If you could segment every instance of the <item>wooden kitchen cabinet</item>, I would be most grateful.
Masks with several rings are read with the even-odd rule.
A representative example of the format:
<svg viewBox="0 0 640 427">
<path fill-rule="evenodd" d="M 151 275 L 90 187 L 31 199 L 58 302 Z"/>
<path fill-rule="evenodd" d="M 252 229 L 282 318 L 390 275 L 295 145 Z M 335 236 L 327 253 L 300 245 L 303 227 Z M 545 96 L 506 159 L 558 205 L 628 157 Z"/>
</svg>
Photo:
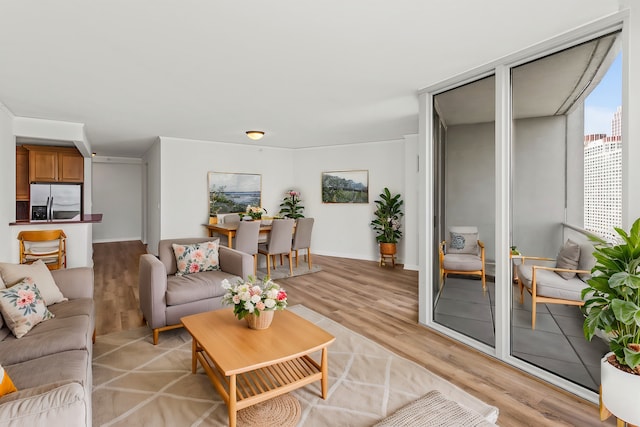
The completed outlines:
<svg viewBox="0 0 640 427">
<path fill-rule="evenodd" d="M 21 146 L 16 146 L 16 201 L 29 201 L 30 193 L 29 170 L 29 152 Z"/>
<path fill-rule="evenodd" d="M 36 146 L 30 146 L 24 145 L 23 147 L 27 149 L 29 154 L 29 182 L 76 183 L 82 183 L 84 176 L 84 159 L 77 149 L 68 147 Z"/>
<path fill-rule="evenodd" d="M 59 182 L 67 182 L 82 183 L 84 178 L 84 159 L 79 152 L 58 152 L 58 172 Z"/>
</svg>

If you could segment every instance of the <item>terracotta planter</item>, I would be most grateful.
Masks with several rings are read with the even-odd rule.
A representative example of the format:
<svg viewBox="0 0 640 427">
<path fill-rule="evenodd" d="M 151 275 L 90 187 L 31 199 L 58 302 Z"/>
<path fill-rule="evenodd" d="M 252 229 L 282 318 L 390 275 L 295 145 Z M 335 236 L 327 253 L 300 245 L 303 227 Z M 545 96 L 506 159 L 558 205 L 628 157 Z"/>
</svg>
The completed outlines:
<svg viewBox="0 0 640 427">
<path fill-rule="evenodd" d="M 274 316 L 275 310 L 268 311 L 264 311 L 260 312 L 260 317 L 253 314 L 249 314 L 245 316 L 245 318 L 249 328 L 258 330 L 267 329 L 271 324 Z"/>
<path fill-rule="evenodd" d="M 640 425 L 640 375 L 636 375 L 630 374 L 619 369 L 607 362 L 607 358 L 614 353 L 607 353 L 601 360 L 601 395 L 602 403 L 614 416 L 630 424 L 636 425 Z"/>
<path fill-rule="evenodd" d="M 396 254 L 397 250 L 397 244 L 395 243 L 380 243 L 380 254 L 383 255 L 392 255 Z"/>
</svg>

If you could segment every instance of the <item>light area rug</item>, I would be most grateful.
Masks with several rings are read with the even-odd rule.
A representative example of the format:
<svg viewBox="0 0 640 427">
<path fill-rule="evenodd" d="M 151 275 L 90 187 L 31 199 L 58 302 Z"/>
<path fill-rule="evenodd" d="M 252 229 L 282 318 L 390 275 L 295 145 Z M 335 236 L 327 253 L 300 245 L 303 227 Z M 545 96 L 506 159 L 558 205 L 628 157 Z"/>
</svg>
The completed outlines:
<svg viewBox="0 0 640 427">
<path fill-rule="evenodd" d="M 144 327 L 98 337 L 94 346 L 93 371 L 93 426 L 228 426 L 227 408 L 200 367 L 194 376 L 191 372 L 191 337 L 183 328 L 160 333 L 159 345 L 153 346 L 151 329 Z M 376 343 L 301 305 L 287 308 L 316 324 L 337 338 L 329 348 L 329 388 L 327 400 L 321 398 L 319 381 L 290 393 L 299 400 L 302 412 L 298 426 L 320 427 L 329 426 L 370 426 L 432 390 L 438 390 L 447 398 L 477 413 L 490 422 L 496 422 L 498 410 L 416 364 L 395 354 Z M 319 353 L 312 356 L 319 361 Z"/>
<path fill-rule="evenodd" d="M 270 277 L 275 280 L 304 275 L 318 272 L 323 270 L 321 267 L 313 264 L 311 269 L 308 268 L 308 263 L 300 261 L 299 267 L 295 268 L 295 261 L 294 259 L 293 275 L 289 275 L 289 269 L 288 262 L 285 257 L 284 265 L 279 265 L 279 261 L 276 269 L 271 268 L 271 272 Z M 258 267 L 256 275 L 260 280 L 267 275 L 266 267 Z"/>
</svg>

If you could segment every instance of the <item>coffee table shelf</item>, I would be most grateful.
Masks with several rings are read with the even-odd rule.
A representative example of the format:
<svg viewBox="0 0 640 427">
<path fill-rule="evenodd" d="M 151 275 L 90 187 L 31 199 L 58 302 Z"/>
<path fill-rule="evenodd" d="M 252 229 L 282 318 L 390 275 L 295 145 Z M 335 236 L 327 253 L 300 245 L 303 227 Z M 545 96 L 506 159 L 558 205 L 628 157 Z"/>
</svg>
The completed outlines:
<svg viewBox="0 0 640 427">
<path fill-rule="evenodd" d="M 216 389 L 228 406 L 230 402 L 231 389 L 235 379 L 236 410 L 241 409 L 269 399 L 322 379 L 321 366 L 308 355 L 233 376 L 225 376 L 209 359 L 204 352 L 200 349 L 197 357 Z"/>
</svg>

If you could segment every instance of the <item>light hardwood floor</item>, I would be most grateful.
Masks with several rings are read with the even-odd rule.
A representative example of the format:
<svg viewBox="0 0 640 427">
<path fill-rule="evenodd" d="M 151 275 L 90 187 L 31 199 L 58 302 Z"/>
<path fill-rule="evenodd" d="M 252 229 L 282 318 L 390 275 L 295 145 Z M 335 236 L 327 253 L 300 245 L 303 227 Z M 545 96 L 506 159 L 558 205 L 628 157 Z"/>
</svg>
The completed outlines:
<svg viewBox="0 0 640 427">
<path fill-rule="evenodd" d="M 314 263 L 322 267 L 322 272 L 277 281 L 288 291 L 290 305 L 302 304 L 385 346 L 396 353 L 414 361 L 500 410 L 498 424 L 502 426 L 591 426 L 616 425 L 612 419 L 602 423 L 599 419 L 597 406 L 546 383 L 418 324 L 418 274 L 414 271 L 403 270 L 401 266 L 380 268 L 376 262 L 318 256 L 314 254 Z M 143 325 L 138 306 L 138 258 L 146 250 L 142 242 L 95 243 L 94 256 L 96 315 L 96 327 L 98 336 Z"/>
</svg>

